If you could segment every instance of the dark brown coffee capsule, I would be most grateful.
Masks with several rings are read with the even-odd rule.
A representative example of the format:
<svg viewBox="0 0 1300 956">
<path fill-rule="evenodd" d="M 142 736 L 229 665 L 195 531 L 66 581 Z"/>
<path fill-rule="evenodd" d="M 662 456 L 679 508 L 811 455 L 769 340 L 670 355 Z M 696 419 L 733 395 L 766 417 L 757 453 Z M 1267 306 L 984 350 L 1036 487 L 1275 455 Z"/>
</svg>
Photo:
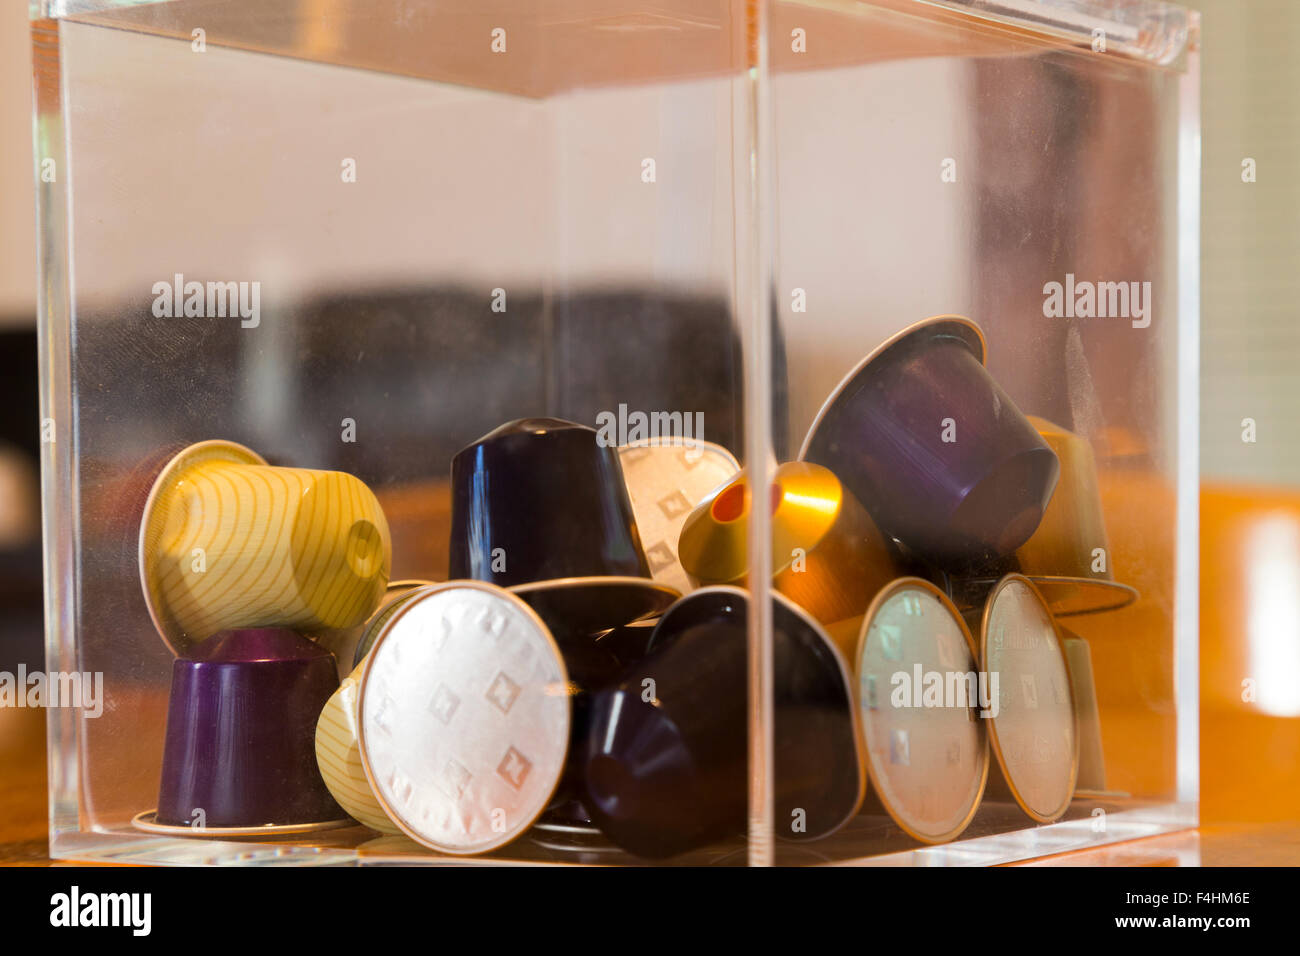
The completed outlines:
<svg viewBox="0 0 1300 956">
<path fill-rule="evenodd" d="M 626 670 L 617 684 L 594 696 L 586 747 L 581 757 L 586 796 L 584 803 L 603 832 L 630 853 L 653 858 L 672 856 L 745 831 L 748 789 L 747 631 L 748 593 L 733 587 L 704 587 L 676 603 L 658 623 L 647 656 Z M 773 595 L 775 827 L 778 835 L 792 839 L 814 839 L 836 831 L 857 811 L 864 787 L 858 735 L 845 663 L 817 624 L 787 599 Z"/>
</svg>

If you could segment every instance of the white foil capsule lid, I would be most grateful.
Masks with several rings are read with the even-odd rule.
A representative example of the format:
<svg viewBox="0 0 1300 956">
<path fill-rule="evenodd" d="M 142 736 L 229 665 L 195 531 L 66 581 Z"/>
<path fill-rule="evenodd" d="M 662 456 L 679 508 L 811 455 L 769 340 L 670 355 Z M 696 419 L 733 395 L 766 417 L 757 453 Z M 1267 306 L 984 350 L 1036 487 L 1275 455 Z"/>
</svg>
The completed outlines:
<svg viewBox="0 0 1300 956">
<path fill-rule="evenodd" d="M 360 682 L 358 736 L 365 773 L 383 809 L 404 833 L 427 847 L 450 854 L 475 854 L 497 849 L 524 833 L 550 802 L 566 762 L 571 716 L 568 675 L 559 650 L 542 620 L 521 599 L 491 584 L 459 580 L 424 590 L 405 602 L 381 630 L 370 653 Z"/>
</svg>

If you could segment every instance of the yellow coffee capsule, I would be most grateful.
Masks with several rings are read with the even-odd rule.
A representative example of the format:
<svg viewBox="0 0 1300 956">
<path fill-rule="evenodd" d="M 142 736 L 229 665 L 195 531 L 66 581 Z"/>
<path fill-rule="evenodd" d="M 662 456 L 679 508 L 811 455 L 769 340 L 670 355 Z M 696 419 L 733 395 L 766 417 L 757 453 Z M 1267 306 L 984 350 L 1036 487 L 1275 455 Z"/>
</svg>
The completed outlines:
<svg viewBox="0 0 1300 956">
<path fill-rule="evenodd" d="M 768 496 L 771 513 L 773 585 L 822 624 L 861 616 L 878 590 L 901 573 L 895 550 L 856 500 L 829 468 L 799 460 L 777 466 Z M 684 524 L 677 548 L 683 567 L 699 583 L 744 586 L 747 576 L 747 528 L 752 495 L 747 472 L 719 487 L 696 506 Z"/>
<path fill-rule="evenodd" d="M 359 749 L 357 733 L 357 694 L 363 663 L 343 680 L 339 689 L 329 698 L 319 717 L 315 738 L 316 760 L 326 786 L 338 804 L 352 817 L 371 829 L 384 833 L 394 834 L 400 832 L 380 806 L 366 777 Z"/>
<path fill-rule="evenodd" d="M 1020 572 L 1031 578 L 1055 614 L 1062 615 L 1118 609 L 1137 599 L 1136 590 L 1114 580 L 1109 543 L 1105 526 L 1094 454 L 1088 439 L 1036 416 L 1027 416 L 1060 461 L 1060 477 L 1037 530 L 1014 554 Z"/>
<path fill-rule="evenodd" d="M 139 566 L 146 605 L 161 636 L 176 654 L 214 633 L 228 629 L 279 626 L 305 631 L 354 627 L 369 618 L 385 593 L 393 551 L 387 521 L 373 492 L 356 477 L 340 472 L 269 466 L 257 453 L 230 441 L 204 441 L 184 449 L 167 464 L 156 479 L 144 509 L 139 538 Z"/>
</svg>

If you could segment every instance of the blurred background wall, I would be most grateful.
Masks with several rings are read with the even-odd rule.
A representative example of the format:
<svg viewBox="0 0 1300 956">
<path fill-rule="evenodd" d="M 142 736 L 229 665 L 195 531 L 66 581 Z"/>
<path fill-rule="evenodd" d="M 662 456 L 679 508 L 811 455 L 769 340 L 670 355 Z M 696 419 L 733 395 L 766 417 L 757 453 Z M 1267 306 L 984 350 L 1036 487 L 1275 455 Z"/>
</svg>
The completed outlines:
<svg viewBox="0 0 1300 956">
<path fill-rule="evenodd" d="M 34 321 L 36 284 L 31 146 L 31 60 L 26 3 L 7 3 L 0 6 L 0 140 L 4 145 L 0 152 L 0 329 L 29 328 Z"/>
<path fill-rule="evenodd" d="M 31 664 L 41 659 L 39 518 L 37 447 L 38 435 L 35 319 L 36 293 L 35 221 L 31 139 L 31 62 L 26 3 L 0 4 L 0 322 L 0 669 L 10 669 L 20 660 Z"/>
<path fill-rule="evenodd" d="M 1202 819 L 1211 822 L 1300 819 L 1300 632 L 1300 339 L 1300 62 L 1294 51 L 1300 35 L 1300 4 L 1287 0 L 1189 0 L 1204 16 L 1202 91 L 1201 595 L 1201 741 Z M 1243 162 L 1253 159 L 1255 183 L 1243 182 Z"/>
<path fill-rule="evenodd" d="M 1300 165 L 1300 63 L 1295 46 L 1300 36 L 1300 5 L 1292 0 L 1192 0 L 1188 5 L 1204 12 L 1202 115 L 1203 142 L 1202 273 L 1202 473 L 1206 480 L 1300 486 L 1300 378 L 1295 371 L 1300 342 Z M 1256 422 L 1256 442 L 1242 441 L 1243 418 Z M 1242 182 L 1243 160 L 1255 160 L 1255 183 Z"/>
</svg>

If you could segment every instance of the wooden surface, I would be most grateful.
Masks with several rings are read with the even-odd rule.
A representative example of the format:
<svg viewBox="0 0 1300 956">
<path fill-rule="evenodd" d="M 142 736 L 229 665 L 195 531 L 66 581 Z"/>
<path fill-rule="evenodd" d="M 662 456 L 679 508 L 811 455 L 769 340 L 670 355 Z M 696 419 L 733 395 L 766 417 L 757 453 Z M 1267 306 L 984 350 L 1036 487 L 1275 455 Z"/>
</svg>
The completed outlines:
<svg viewBox="0 0 1300 956">
<path fill-rule="evenodd" d="M 39 710 L 4 708 L 0 710 L 0 865 L 48 865 L 46 774 L 44 712 Z"/>
</svg>

